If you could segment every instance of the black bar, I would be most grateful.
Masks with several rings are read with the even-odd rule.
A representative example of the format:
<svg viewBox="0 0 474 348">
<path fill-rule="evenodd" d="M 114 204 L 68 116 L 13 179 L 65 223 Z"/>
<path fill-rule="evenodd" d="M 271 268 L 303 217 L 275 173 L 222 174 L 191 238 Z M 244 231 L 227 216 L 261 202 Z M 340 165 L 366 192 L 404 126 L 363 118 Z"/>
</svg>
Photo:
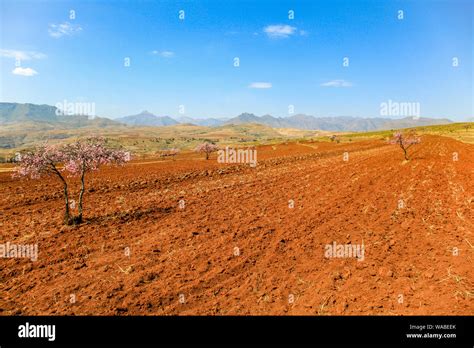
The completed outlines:
<svg viewBox="0 0 474 348">
<path fill-rule="evenodd" d="M 474 340 L 474 317 L 434 316 L 425 317 L 417 316 L 346 316 L 300 317 L 296 316 L 276 317 L 194 317 L 190 316 L 150 317 L 30 317 L 16 316 L 14 317 L 0 317 L 0 347 L 5 348 L 19 345 L 46 346 L 62 344 L 107 344 L 135 346 L 149 344 L 159 346 L 173 344 L 260 344 L 283 344 L 288 345 L 301 344 L 322 345 L 386 344 L 397 345 L 402 344 L 431 346 L 436 345 L 461 346 L 472 347 Z M 55 340 L 51 342 L 46 338 L 19 338 L 19 326 L 27 323 L 37 325 L 55 325 Z M 427 338 L 408 338 L 406 334 L 455 334 L 457 337 Z M 448 329 L 436 328 L 436 325 L 455 325 Z M 422 330 L 412 328 L 421 326 Z"/>
</svg>

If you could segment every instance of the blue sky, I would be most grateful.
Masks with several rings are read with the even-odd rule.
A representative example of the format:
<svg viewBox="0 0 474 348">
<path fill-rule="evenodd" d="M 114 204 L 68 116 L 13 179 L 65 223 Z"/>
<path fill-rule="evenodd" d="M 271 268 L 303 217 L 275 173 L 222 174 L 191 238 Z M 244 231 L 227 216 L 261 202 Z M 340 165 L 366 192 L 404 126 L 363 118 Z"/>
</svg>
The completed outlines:
<svg viewBox="0 0 474 348">
<path fill-rule="evenodd" d="M 386 101 L 419 103 L 422 117 L 447 117 L 457 121 L 473 117 L 473 2 L 468 0 L 370 1 L 347 0 L 325 1 L 250 1 L 244 0 L 214 1 L 40 1 L 0 0 L 0 74 L 0 97 L 3 102 L 27 102 L 54 105 L 61 101 L 94 103 L 99 116 L 118 117 L 137 113 L 145 109 L 158 115 L 180 116 L 180 105 L 184 106 L 185 117 L 232 117 L 243 112 L 288 116 L 290 104 L 294 106 L 294 113 L 303 113 L 319 116 L 349 116 L 380 117 L 380 104 Z M 240 67 L 233 66 L 235 57 L 239 57 Z M 130 67 L 124 66 L 126 57 L 130 57 Z M 179 18 L 179 10 L 184 10 L 184 21 Z M 344 57 L 349 58 L 349 66 L 343 66 Z M 294 10 L 294 19 L 289 18 L 289 10 Z M 403 19 L 399 19 L 399 10 L 403 10 Z M 70 18 L 71 10 L 75 12 L 75 18 Z M 459 65 L 453 67 L 455 57 Z"/>
</svg>

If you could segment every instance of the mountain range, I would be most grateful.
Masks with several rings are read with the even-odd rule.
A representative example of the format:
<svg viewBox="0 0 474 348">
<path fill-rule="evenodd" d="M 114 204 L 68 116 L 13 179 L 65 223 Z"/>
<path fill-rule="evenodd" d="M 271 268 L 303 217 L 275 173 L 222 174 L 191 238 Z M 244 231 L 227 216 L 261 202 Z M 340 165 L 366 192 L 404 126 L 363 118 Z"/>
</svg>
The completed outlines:
<svg viewBox="0 0 474 348">
<path fill-rule="evenodd" d="M 115 119 L 115 121 L 121 122 L 133 126 L 166 126 L 180 124 L 191 124 L 209 127 L 218 127 L 224 125 L 259 124 L 268 126 L 274 128 L 290 128 L 306 130 L 347 131 L 367 131 L 406 128 L 439 124 L 446 124 L 453 122 L 448 119 L 421 118 L 406 117 L 401 119 L 379 118 L 362 118 L 346 116 L 332 117 L 316 117 L 309 115 L 299 114 L 287 117 L 276 117 L 269 115 L 257 116 L 251 113 L 243 113 L 233 118 L 227 119 L 210 118 L 204 119 L 195 119 L 188 117 L 182 117 L 175 119 L 168 116 L 156 116 L 144 110 L 142 113 Z"/>
<path fill-rule="evenodd" d="M 102 127 L 115 126 L 149 126 L 156 127 L 171 126 L 181 124 L 191 124 L 209 127 L 217 127 L 225 125 L 258 124 L 264 125 L 274 128 L 291 128 L 305 130 L 350 131 L 365 131 L 394 129 L 453 123 L 448 119 L 439 119 L 422 117 L 418 118 L 408 117 L 397 119 L 377 117 L 373 118 L 364 118 L 347 116 L 329 117 L 316 117 L 309 115 L 299 114 L 286 117 L 276 117 L 269 115 L 257 116 L 251 113 L 243 113 L 236 117 L 228 119 L 209 118 L 205 119 L 196 119 L 182 116 L 176 119 L 168 116 L 157 116 L 147 111 L 142 112 L 138 114 L 112 119 L 101 117 L 90 118 L 81 115 L 65 116 L 57 115 L 56 107 L 47 105 L 10 103 L 0 103 L 0 125 L 27 123 L 34 123 L 41 127 L 77 128 L 91 126 Z"/>
<path fill-rule="evenodd" d="M 115 121 L 132 126 L 167 126 L 179 124 L 179 122 L 168 116 L 157 116 L 147 111 L 144 111 L 138 114 L 117 118 L 116 117 Z"/>
<path fill-rule="evenodd" d="M 201 119 L 197 119 L 183 116 L 178 118 L 177 117 L 177 121 L 183 124 L 192 124 L 200 126 L 213 127 L 217 127 L 223 125 L 224 123 L 227 119 L 209 118 Z"/>
<path fill-rule="evenodd" d="M 56 106 L 45 105 L 12 103 L 6 103 L 2 102 L 0 105 L 0 125 L 4 126 L 11 125 L 17 125 L 26 124 L 35 126 L 35 130 L 54 129 L 72 129 L 86 127 L 94 127 L 101 128 L 111 126 L 121 126 L 122 124 L 108 118 L 96 117 L 92 119 L 85 115 L 58 115 Z"/>
<path fill-rule="evenodd" d="M 330 117 L 316 117 L 309 115 L 299 114 L 282 118 L 266 115 L 259 117 L 253 114 L 248 113 L 244 113 L 225 122 L 227 124 L 259 123 L 275 128 L 291 128 L 309 130 L 346 131 L 366 131 L 405 128 L 438 124 L 445 124 L 452 123 L 450 119 L 419 118 L 407 117 L 399 119 L 383 118 L 378 117 L 372 118 L 363 118 L 346 116 Z"/>
</svg>

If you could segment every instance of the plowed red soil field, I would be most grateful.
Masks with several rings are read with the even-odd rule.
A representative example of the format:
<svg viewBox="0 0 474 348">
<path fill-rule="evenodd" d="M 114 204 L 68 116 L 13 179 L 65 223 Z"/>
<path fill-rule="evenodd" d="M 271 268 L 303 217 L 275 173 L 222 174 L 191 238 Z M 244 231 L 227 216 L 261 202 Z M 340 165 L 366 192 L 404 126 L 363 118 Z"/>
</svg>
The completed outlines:
<svg viewBox="0 0 474 348">
<path fill-rule="evenodd" d="M 371 315 L 474 315 L 474 146 L 443 137 L 423 136 L 422 143 L 410 148 L 411 161 L 405 162 L 400 148 L 380 140 L 336 144 L 320 142 L 294 143 L 258 147 L 258 164 L 256 168 L 245 165 L 218 164 L 214 155 L 208 162 L 196 154 L 182 154 L 175 160 L 155 160 L 128 163 L 124 168 L 106 167 L 88 177 L 85 199 L 85 224 L 66 227 L 62 225 L 63 204 L 60 182 L 54 178 L 44 180 L 12 179 L 9 172 L 0 173 L 0 243 L 38 244 L 38 260 L 0 258 L 0 315 L 90 315 Z M 364 245 L 363 261 L 353 257 L 327 258 L 324 246 L 334 243 Z M 185 206 L 180 209 L 179 200 L 184 200 Z"/>
</svg>

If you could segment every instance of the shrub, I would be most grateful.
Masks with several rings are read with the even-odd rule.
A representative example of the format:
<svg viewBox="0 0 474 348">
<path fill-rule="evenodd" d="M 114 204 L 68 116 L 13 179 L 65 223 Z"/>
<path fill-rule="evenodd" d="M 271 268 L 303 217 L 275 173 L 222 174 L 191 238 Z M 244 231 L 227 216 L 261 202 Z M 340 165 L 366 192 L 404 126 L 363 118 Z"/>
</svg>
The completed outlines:
<svg viewBox="0 0 474 348">
<path fill-rule="evenodd" d="M 159 156 L 162 157 L 173 157 L 174 160 L 174 158 L 180 151 L 180 150 L 176 148 L 171 148 L 173 149 L 168 149 L 160 151 Z"/>
</svg>

